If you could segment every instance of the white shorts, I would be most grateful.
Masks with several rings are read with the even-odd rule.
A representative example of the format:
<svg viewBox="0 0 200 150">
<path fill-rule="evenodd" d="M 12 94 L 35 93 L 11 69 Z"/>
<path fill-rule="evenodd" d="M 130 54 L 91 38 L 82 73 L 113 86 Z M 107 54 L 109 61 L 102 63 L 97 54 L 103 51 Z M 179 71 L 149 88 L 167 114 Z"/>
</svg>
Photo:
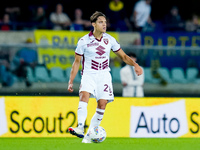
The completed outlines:
<svg viewBox="0 0 200 150">
<path fill-rule="evenodd" d="M 113 88 L 112 84 L 112 80 L 110 72 L 106 71 L 101 71 L 103 72 L 95 73 L 84 73 L 82 76 L 81 83 L 80 87 L 79 92 L 84 91 L 88 92 L 90 93 L 92 97 L 96 98 L 97 102 L 100 99 L 104 99 L 109 101 L 107 102 L 110 102 L 114 100 Z"/>
</svg>

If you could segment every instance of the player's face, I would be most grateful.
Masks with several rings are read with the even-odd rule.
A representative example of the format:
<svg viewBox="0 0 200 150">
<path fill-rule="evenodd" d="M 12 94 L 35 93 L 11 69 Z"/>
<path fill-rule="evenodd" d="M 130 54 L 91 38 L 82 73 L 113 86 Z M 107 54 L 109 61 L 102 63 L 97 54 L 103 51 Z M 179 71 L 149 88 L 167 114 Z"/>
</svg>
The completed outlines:
<svg viewBox="0 0 200 150">
<path fill-rule="evenodd" d="M 106 18 L 102 16 L 101 16 L 99 17 L 98 18 L 96 22 L 95 21 L 94 28 L 97 30 L 95 31 L 104 32 L 102 33 L 106 32 L 106 26 L 107 28 L 106 22 Z"/>
</svg>

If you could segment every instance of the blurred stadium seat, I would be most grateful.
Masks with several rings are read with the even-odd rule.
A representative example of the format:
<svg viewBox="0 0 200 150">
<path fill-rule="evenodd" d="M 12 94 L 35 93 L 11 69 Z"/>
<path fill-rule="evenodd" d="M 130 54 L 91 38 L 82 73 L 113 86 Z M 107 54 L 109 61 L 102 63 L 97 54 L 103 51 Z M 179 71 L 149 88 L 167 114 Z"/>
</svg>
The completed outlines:
<svg viewBox="0 0 200 150">
<path fill-rule="evenodd" d="M 174 69 L 173 67 L 171 71 L 172 77 L 172 79 L 174 83 L 187 83 L 186 76 L 185 78 L 184 70 L 182 68 L 178 67 L 174 67 Z"/>
<path fill-rule="evenodd" d="M 64 71 L 59 67 L 53 67 L 52 69 L 51 67 L 50 74 L 51 80 L 57 82 L 66 82 L 67 80 L 65 76 L 64 75 Z"/>
<path fill-rule="evenodd" d="M 170 71 L 169 72 L 168 68 L 164 67 L 162 67 L 158 69 L 158 71 L 160 75 L 163 79 L 169 83 L 170 83 L 174 82 L 172 81 Z"/>
<path fill-rule="evenodd" d="M 160 79 L 153 78 L 152 74 L 151 69 L 150 67 L 144 67 L 145 81 L 145 82 L 150 83 L 159 83 L 160 81 Z"/>
<path fill-rule="evenodd" d="M 51 80 L 47 70 L 45 66 L 36 66 L 35 71 L 36 81 L 39 82 L 51 82 Z"/>
<path fill-rule="evenodd" d="M 193 67 L 189 68 L 187 68 L 186 73 L 186 77 L 189 83 L 190 82 L 195 82 L 197 80 L 198 70 L 197 68 Z"/>
<path fill-rule="evenodd" d="M 79 70 L 74 80 L 74 83 L 80 83 L 81 79 L 81 74 Z M 70 67 L 66 69 L 66 80 L 69 81 L 71 69 L 73 68 Z"/>
<path fill-rule="evenodd" d="M 27 67 L 27 75 L 28 81 L 33 82 L 37 81 L 36 80 L 34 73 L 33 74 L 34 70 L 30 67 Z"/>
<path fill-rule="evenodd" d="M 119 67 L 112 67 L 111 69 L 112 81 L 115 83 L 121 83 L 120 72 L 121 68 Z"/>
</svg>

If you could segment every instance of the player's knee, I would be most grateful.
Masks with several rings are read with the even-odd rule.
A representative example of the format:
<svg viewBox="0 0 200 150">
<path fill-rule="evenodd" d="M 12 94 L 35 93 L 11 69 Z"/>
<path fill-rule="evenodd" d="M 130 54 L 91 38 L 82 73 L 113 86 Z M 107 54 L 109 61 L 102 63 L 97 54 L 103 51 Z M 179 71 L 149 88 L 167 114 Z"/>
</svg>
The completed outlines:
<svg viewBox="0 0 200 150">
<path fill-rule="evenodd" d="M 80 96 L 80 101 L 87 102 L 87 104 L 89 100 L 88 99 L 86 96 L 82 96 L 81 98 Z"/>
<path fill-rule="evenodd" d="M 90 95 L 86 93 L 82 93 L 82 91 L 79 96 L 80 96 L 80 101 L 87 102 L 88 103 Z"/>
<path fill-rule="evenodd" d="M 98 103 L 97 108 L 101 109 L 105 109 L 107 104 L 107 101 L 105 100 L 99 100 Z"/>
<path fill-rule="evenodd" d="M 98 105 L 97 108 L 102 109 L 104 109 L 105 111 L 106 105 Z"/>
</svg>

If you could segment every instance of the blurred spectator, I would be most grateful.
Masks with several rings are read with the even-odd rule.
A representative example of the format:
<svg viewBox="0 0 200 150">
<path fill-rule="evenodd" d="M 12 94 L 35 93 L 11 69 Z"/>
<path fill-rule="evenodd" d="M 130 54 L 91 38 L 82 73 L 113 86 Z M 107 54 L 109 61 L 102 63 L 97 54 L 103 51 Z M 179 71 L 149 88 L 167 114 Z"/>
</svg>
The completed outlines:
<svg viewBox="0 0 200 150">
<path fill-rule="evenodd" d="M 57 4 L 56 7 L 56 11 L 51 13 L 50 16 L 50 20 L 53 24 L 53 29 L 56 30 L 69 29 L 69 28 L 71 24 L 71 20 L 66 13 L 63 12 L 63 8 L 62 4 Z"/>
<path fill-rule="evenodd" d="M 4 31 L 8 31 L 13 29 L 12 28 L 9 14 L 4 14 L 3 17 L 2 21 L 0 23 L 0 29 Z"/>
<path fill-rule="evenodd" d="M 16 6 L 9 6 L 11 7 L 6 7 L 5 9 L 5 13 L 9 14 L 10 18 L 11 21 L 14 22 L 18 22 L 20 18 L 21 12 L 20 7 Z"/>
<path fill-rule="evenodd" d="M 125 97 L 144 97 L 144 92 L 143 88 L 144 82 L 144 72 L 143 70 L 143 74 L 139 76 L 135 73 L 134 68 L 134 66 L 126 65 L 122 68 L 121 67 L 120 74 L 121 80 L 123 87 L 122 96 Z M 137 60 L 136 54 L 134 53 L 128 53 L 128 56 L 136 62 Z"/>
<path fill-rule="evenodd" d="M 74 14 L 75 12 L 74 16 L 75 18 L 72 25 L 71 26 L 71 30 L 90 30 L 92 26 L 91 27 L 91 22 L 88 20 L 84 20 L 82 17 L 83 13 L 81 9 L 80 8 L 76 8 Z"/>
<path fill-rule="evenodd" d="M 178 7 L 174 6 L 173 6 L 170 11 L 170 13 L 165 16 L 164 21 L 164 31 L 184 31 L 185 25 L 184 26 L 184 21 L 182 20 L 180 15 L 179 12 Z"/>
<path fill-rule="evenodd" d="M 33 15 L 32 22 L 34 23 L 34 27 L 37 29 L 46 29 L 47 27 L 47 20 L 44 8 L 40 6 L 41 7 L 38 7 L 36 11 Z"/>
<path fill-rule="evenodd" d="M 10 67 L 10 55 L 8 50 L 7 49 L 3 49 L 1 50 L 0 51 L 0 80 L 2 84 L 3 87 L 12 86 L 14 82 L 14 76 L 11 72 Z"/>
<path fill-rule="evenodd" d="M 24 79 L 27 87 L 31 86 L 32 84 L 27 77 L 28 73 L 27 71 L 27 67 L 31 67 L 34 71 L 35 66 L 36 66 L 38 61 L 37 60 L 37 51 L 34 49 L 27 47 L 25 47 L 18 51 L 13 59 L 13 71 L 15 75 L 16 73 L 17 77 Z M 33 43 L 32 38 L 31 40 L 30 38 L 26 40 L 27 45 L 28 44 L 32 44 Z"/>
<path fill-rule="evenodd" d="M 106 9 L 107 22 L 108 24 L 107 23 L 108 30 L 115 31 L 129 31 L 131 29 L 131 25 L 127 16 L 125 9 L 124 3 L 120 0 L 111 0 Z"/>
<path fill-rule="evenodd" d="M 192 18 L 192 20 L 187 21 L 186 24 L 186 31 L 191 32 L 198 32 L 199 33 L 200 32 L 200 28 L 199 17 L 197 15 L 193 15 Z"/>
<path fill-rule="evenodd" d="M 151 4 L 152 0 L 139 0 L 135 5 L 133 9 L 133 12 L 130 19 L 131 23 L 132 23 L 133 31 L 138 31 L 140 32 L 145 30 L 146 31 L 152 31 L 155 26 L 155 25 L 152 21 L 150 14 L 151 14 Z"/>
</svg>

